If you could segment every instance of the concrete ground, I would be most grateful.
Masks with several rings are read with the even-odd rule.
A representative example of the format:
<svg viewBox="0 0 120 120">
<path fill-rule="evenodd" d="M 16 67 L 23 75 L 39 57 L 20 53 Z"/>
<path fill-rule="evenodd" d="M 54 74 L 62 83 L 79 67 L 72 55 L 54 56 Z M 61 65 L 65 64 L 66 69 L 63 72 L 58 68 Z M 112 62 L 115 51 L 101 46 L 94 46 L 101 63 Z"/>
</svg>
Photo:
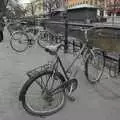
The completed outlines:
<svg viewBox="0 0 120 120">
<path fill-rule="evenodd" d="M 83 70 L 79 65 L 79 60 L 76 65 L 79 72 L 76 77 L 77 77 L 79 84 L 78 89 L 72 94 L 75 96 L 76 100 L 75 102 L 71 102 L 67 100 L 65 107 L 62 110 L 55 114 L 51 116 L 44 118 L 33 116 L 24 111 L 23 107 L 22 106 L 18 99 L 20 89 L 24 83 L 28 78 L 25 73 L 29 70 L 38 66 L 44 64 L 49 60 L 51 60 L 51 56 L 42 49 L 37 45 L 29 49 L 23 53 L 19 54 L 12 50 L 9 44 L 9 35 L 7 31 L 5 31 L 4 36 L 4 40 L 0 45 L 0 99 L 0 120 L 54 120 L 120 120 L 120 77 L 112 79 L 105 72 L 105 74 L 102 78 L 99 84 L 92 86 L 86 79 Z M 72 55 L 67 55 L 66 58 L 67 64 L 73 59 Z"/>
</svg>

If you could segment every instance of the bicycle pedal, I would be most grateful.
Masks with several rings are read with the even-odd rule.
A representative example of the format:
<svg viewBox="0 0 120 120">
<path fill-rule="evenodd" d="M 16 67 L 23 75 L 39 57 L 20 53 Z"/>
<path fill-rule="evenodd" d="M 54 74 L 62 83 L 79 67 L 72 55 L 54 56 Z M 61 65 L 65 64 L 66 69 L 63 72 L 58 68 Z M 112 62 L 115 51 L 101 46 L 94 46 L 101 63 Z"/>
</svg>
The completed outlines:
<svg viewBox="0 0 120 120">
<path fill-rule="evenodd" d="M 31 44 L 29 44 L 29 48 L 30 48 L 34 45 Z"/>
<path fill-rule="evenodd" d="M 73 92 L 77 89 L 78 85 L 78 80 L 74 78 L 70 80 L 73 82 L 71 83 L 72 87 L 72 92 Z"/>
<path fill-rule="evenodd" d="M 76 100 L 74 96 L 67 96 L 68 99 L 72 102 L 74 102 Z"/>
</svg>

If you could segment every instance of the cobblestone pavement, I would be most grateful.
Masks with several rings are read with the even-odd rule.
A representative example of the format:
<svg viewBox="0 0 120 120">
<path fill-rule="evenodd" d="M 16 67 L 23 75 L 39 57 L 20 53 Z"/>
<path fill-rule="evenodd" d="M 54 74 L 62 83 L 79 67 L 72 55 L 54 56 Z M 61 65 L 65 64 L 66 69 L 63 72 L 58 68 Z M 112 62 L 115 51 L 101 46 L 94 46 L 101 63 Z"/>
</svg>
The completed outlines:
<svg viewBox="0 0 120 120">
<path fill-rule="evenodd" d="M 28 49 L 25 53 L 19 54 L 15 52 L 10 48 L 8 36 L 7 32 L 5 32 L 5 38 L 3 43 L 0 43 L 0 96 L 0 120 L 44 120 L 42 119 L 51 120 L 120 120 L 120 78 L 114 79 L 111 78 L 106 74 L 103 76 L 100 83 L 94 86 L 89 83 L 88 82 L 85 77 L 83 73 L 83 69 L 79 66 L 79 60 L 75 68 L 79 70 L 79 74 L 77 74 L 77 78 L 79 83 L 79 87 L 78 88 L 74 93 L 73 95 L 75 96 L 76 100 L 74 103 L 67 101 L 65 106 L 62 110 L 55 114 L 49 117 L 43 118 L 38 117 L 29 115 L 27 112 L 25 112 L 21 104 L 18 100 L 18 97 L 20 89 L 24 83 L 28 78 L 25 73 L 29 70 L 38 66 L 44 64 L 49 60 L 52 58 L 40 48 L 37 45 L 32 48 Z M 69 55 L 65 56 L 67 61 L 67 65 L 73 58 L 72 55 Z"/>
</svg>

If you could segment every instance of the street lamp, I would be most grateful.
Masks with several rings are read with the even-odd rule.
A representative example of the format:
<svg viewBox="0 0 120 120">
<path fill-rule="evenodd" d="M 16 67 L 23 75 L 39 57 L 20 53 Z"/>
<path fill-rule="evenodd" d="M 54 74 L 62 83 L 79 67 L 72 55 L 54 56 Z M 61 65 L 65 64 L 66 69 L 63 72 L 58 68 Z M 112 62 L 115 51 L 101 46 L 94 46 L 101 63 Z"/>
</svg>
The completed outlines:
<svg viewBox="0 0 120 120">
<path fill-rule="evenodd" d="M 112 20 L 112 24 L 114 24 L 114 20 L 115 12 L 116 4 L 117 0 L 114 0 L 113 7 L 113 15 Z"/>
<path fill-rule="evenodd" d="M 64 52 L 67 53 L 68 49 L 68 14 L 67 7 L 68 1 L 66 0 L 64 0 L 63 5 L 64 3 L 64 15 L 65 29 L 65 34 L 64 47 Z"/>
</svg>

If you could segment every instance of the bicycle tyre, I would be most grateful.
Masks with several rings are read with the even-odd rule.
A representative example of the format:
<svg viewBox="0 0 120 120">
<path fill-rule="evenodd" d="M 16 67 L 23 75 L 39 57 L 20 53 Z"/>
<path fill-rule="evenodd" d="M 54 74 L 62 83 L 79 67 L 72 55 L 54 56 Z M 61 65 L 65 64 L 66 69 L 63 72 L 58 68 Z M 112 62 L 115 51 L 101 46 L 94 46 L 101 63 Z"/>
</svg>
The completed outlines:
<svg viewBox="0 0 120 120">
<path fill-rule="evenodd" d="M 46 45 L 49 44 L 49 40 L 47 39 L 49 39 L 49 35 L 48 32 L 41 32 L 38 38 L 37 42 L 40 47 L 45 48 Z"/>
<path fill-rule="evenodd" d="M 102 76 L 104 70 L 105 62 L 104 53 L 98 49 L 93 50 L 93 52 L 92 54 L 91 52 L 86 60 L 85 65 L 85 75 L 87 79 L 90 83 L 94 84 L 99 82 Z M 97 71 L 99 68 L 99 73 L 98 71 L 97 76 L 94 71 L 91 71 L 95 68 L 97 68 Z M 90 69 L 89 66 L 89 65 L 91 65 Z M 94 63 L 91 63 L 92 62 Z"/>
<path fill-rule="evenodd" d="M 39 78 L 45 75 L 50 75 L 54 72 L 50 71 L 41 71 L 39 74 L 32 78 L 31 78 L 28 80 L 26 82 L 23 86 L 20 93 L 19 100 L 21 101 L 24 108 L 27 112 L 33 115 L 42 116 L 47 116 L 53 114 L 57 112 L 61 109 L 62 109 L 65 104 L 65 99 L 66 101 L 64 91 L 62 93 L 63 96 L 61 97 L 63 97 L 61 102 L 59 106 L 58 104 L 54 109 L 47 111 L 36 111 L 32 108 L 29 107 L 31 106 L 28 106 L 27 102 L 29 101 L 26 101 L 26 95 L 30 86 Z M 64 82 L 64 78 L 61 74 L 57 72 L 56 74 L 55 72 L 55 79 L 56 77 L 59 78 L 60 82 Z"/>
<path fill-rule="evenodd" d="M 29 38 L 27 34 L 21 31 L 15 31 L 15 32 L 11 34 L 10 44 L 12 49 L 17 52 L 23 52 L 29 47 L 29 43 L 28 42 Z M 19 39 L 14 37 L 19 36 Z M 25 38 L 26 39 L 22 39 L 23 35 Z M 16 44 L 16 43 L 17 43 L 18 44 Z M 16 46 L 17 45 L 17 48 Z"/>
</svg>

